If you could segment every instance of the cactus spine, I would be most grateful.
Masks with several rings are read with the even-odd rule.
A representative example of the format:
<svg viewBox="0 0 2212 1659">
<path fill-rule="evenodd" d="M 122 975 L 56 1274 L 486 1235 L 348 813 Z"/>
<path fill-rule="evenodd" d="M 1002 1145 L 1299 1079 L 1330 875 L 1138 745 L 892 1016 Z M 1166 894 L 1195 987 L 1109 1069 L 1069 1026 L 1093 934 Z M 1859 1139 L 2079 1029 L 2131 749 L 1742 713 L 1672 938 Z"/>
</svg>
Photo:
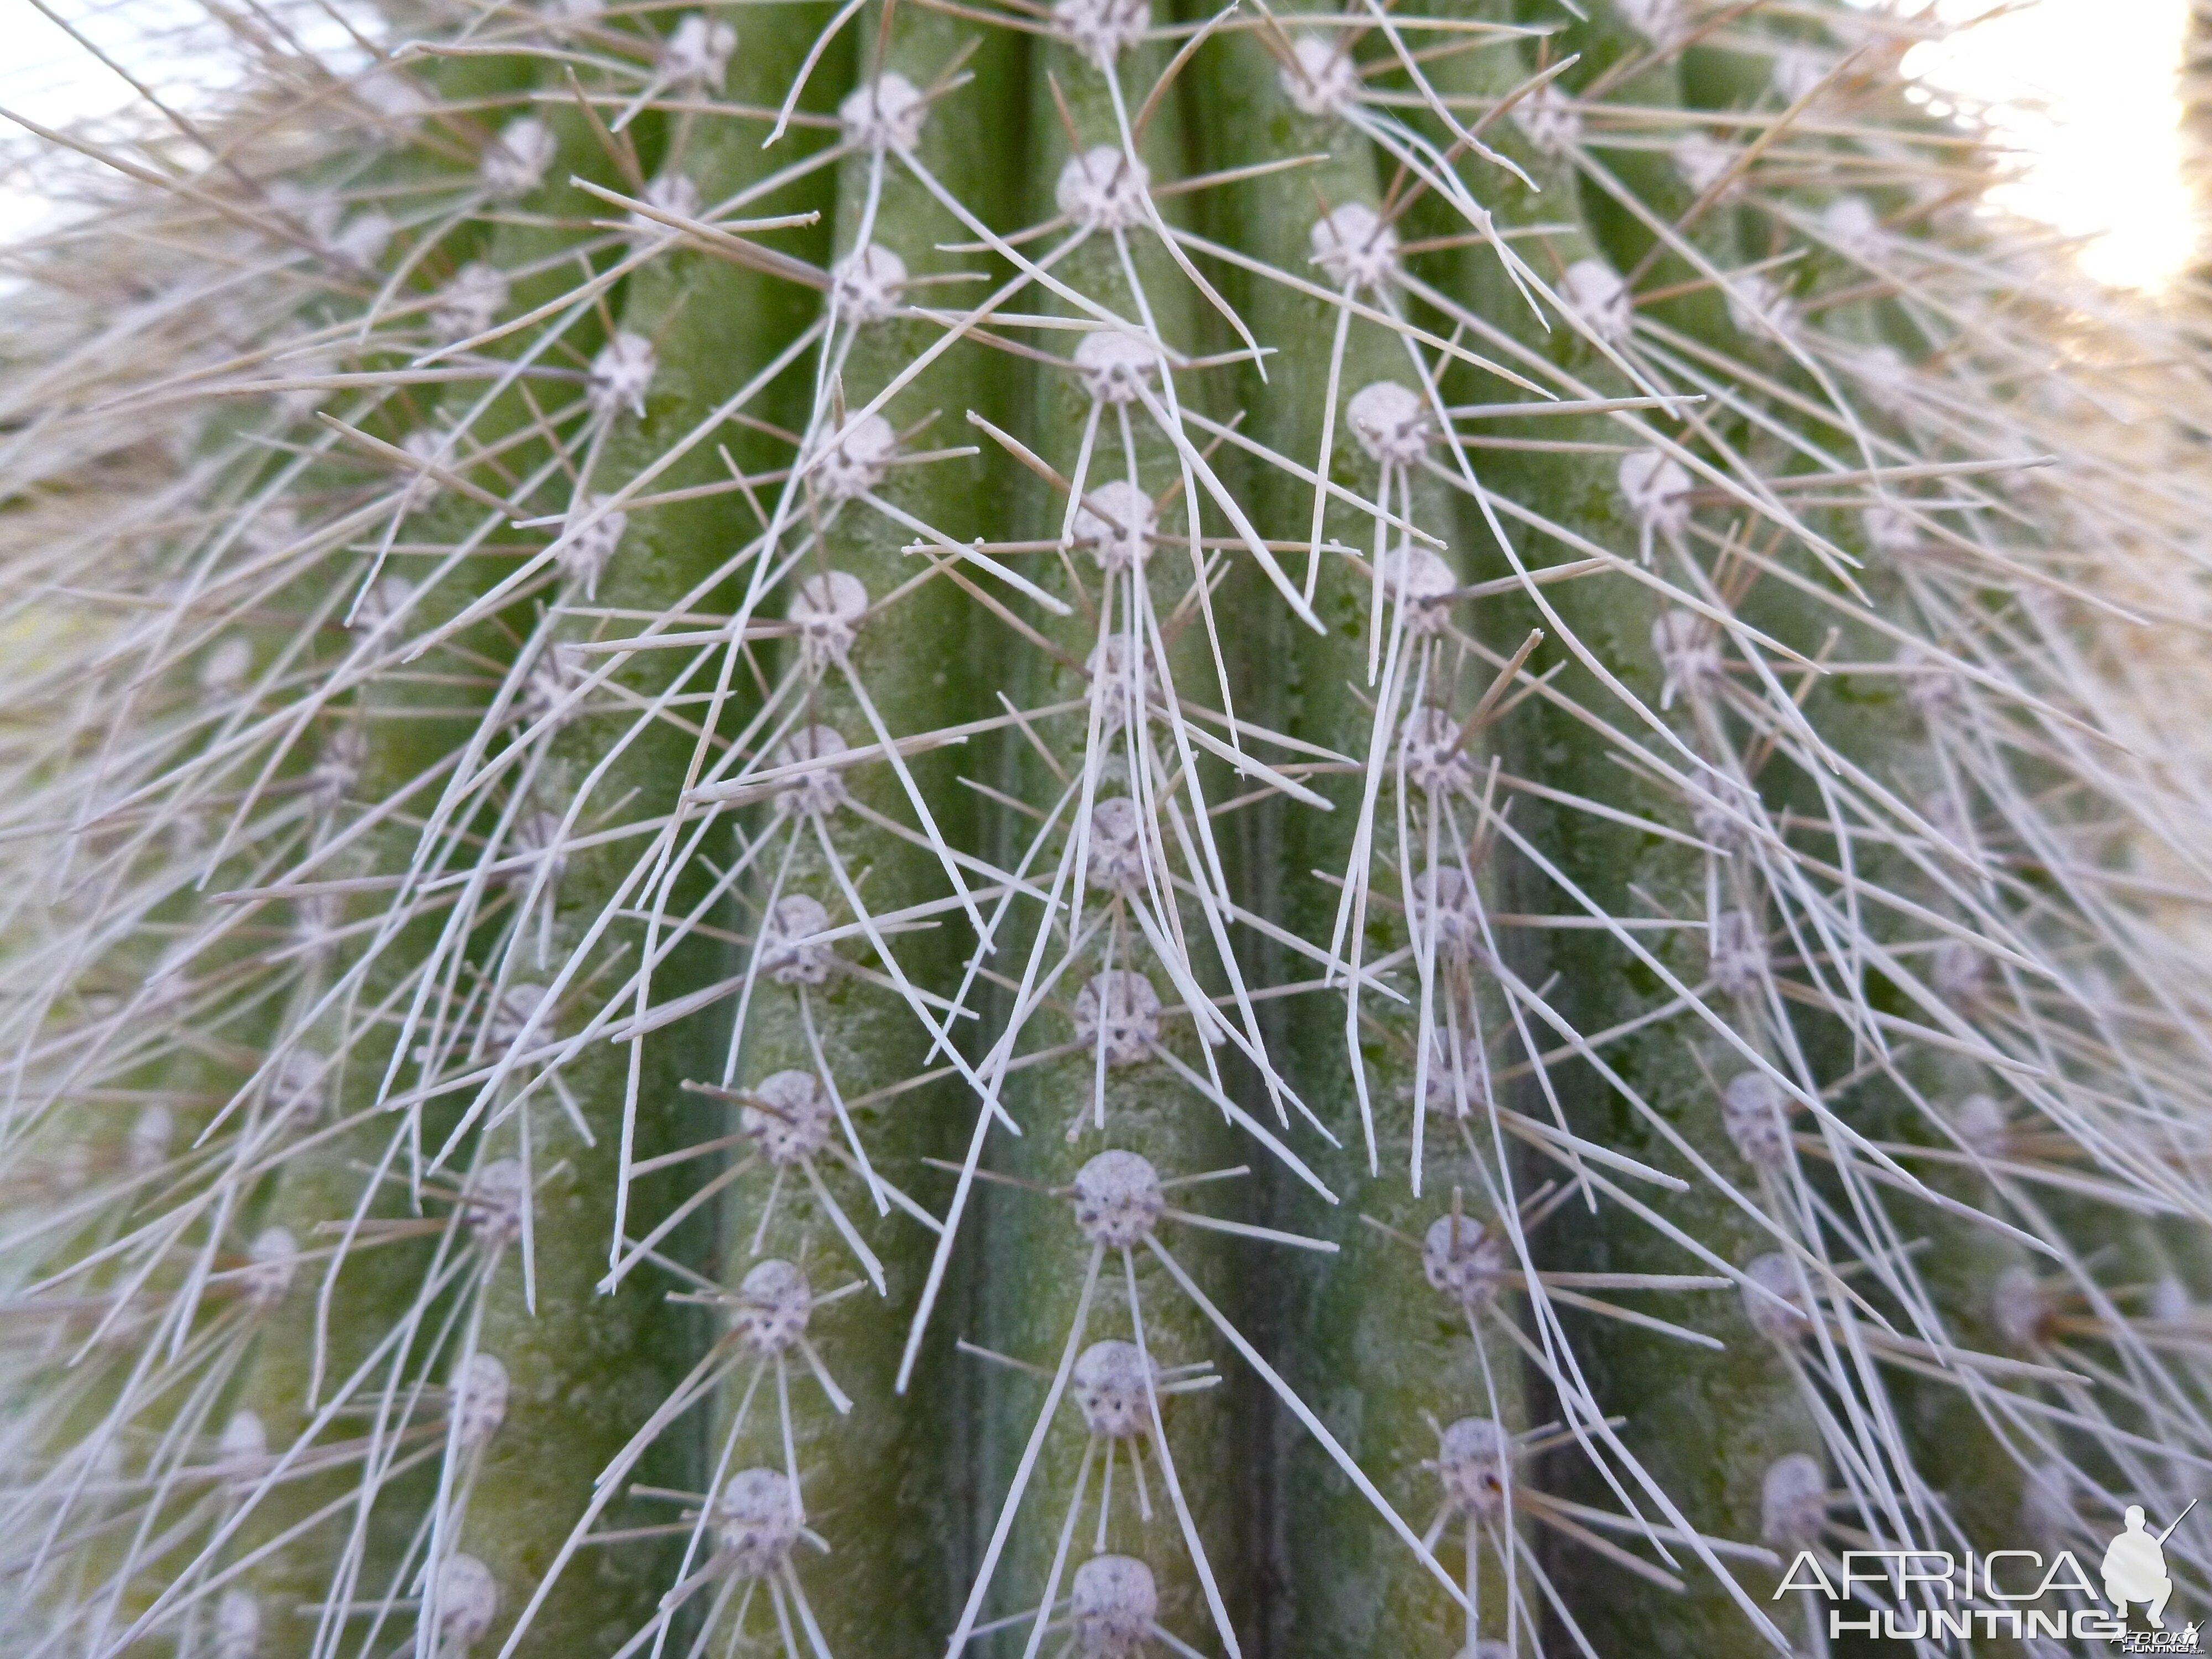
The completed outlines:
<svg viewBox="0 0 2212 1659">
<path fill-rule="evenodd" d="M 12 258 L 27 287 L 0 454 L 9 901 L 4 925 L 8 1577 L 25 1654 L 1054 1656 L 1826 1652 L 1826 1604 L 1774 1594 L 1788 1563 L 1857 1550 L 2100 1549 L 2129 1503 L 2177 1515 L 2212 1453 L 2203 1389 L 2208 989 L 2189 915 L 2208 895 L 2192 739 L 2144 678 L 2195 621 L 2151 576 L 2202 557 L 2202 491 L 2126 458 L 2117 409 L 2185 453 L 2203 404 L 2185 328 L 2062 283 L 2025 233 L 1964 211 L 1983 174 L 1970 133 L 1909 100 L 1897 64 L 1923 24 L 1844 6 L 1160 9 L 1127 0 L 619 7 L 552 1 L 368 15 L 329 53 L 240 32 L 261 72 L 245 103 L 125 150 L 47 134 L 135 180 L 123 198 Z M 1860 1585 L 1856 1612 L 1954 1611 L 1923 1584 Z M 2166 1540 L 2179 1606 L 2212 1587 L 2186 1531 Z"/>
</svg>

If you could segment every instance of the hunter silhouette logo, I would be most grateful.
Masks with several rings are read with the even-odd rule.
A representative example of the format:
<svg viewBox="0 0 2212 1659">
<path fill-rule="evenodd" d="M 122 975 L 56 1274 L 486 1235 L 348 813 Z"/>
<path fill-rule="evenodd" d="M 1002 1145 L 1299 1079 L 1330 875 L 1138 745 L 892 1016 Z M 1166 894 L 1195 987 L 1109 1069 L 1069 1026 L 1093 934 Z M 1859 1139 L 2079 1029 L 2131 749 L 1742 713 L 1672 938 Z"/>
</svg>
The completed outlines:
<svg viewBox="0 0 2212 1659">
<path fill-rule="evenodd" d="M 2116 1616 L 2125 1620 L 2130 1603 L 2145 1603 L 2148 1621 L 2154 1629 L 2164 1630 L 2163 1613 L 2173 1589 L 2164 1565 L 2163 1543 L 2195 1505 L 2193 1499 L 2172 1525 L 2154 1535 L 2147 1529 L 2146 1512 L 2141 1505 L 2130 1505 L 2124 1513 L 2124 1529 L 2112 1540 L 2103 1559 L 2101 1573 L 2106 1600 L 2112 1605 Z"/>
</svg>

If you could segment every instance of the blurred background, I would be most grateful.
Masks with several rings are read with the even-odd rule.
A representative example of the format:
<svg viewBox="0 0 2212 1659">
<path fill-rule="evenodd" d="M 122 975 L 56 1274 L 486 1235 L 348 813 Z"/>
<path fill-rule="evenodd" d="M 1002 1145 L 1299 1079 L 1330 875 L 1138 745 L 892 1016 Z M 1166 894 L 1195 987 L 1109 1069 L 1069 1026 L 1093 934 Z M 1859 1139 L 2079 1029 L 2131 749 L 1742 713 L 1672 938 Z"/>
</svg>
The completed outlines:
<svg viewBox="0 0 2212 1659">
<path fill-rule="evenodd" d="M 2096 277 L 2119 286 L 2156 293 L 2189 273 L 2199 239 L 2191 182 L 2197 174 L 2189 110 L 2212 124 L 2212 75 L 2203 95 L 2192 95 L 2192 58 L 2203 54 L 2212 71 L 2212 0 L 2196 0 L 2203 15 L 2192 33 L 2188 0 L 1936 0 L 1892 9 L 1959 27 L 1953 38 L 1917 46 L 1906 68 L 1926 80 L 1931 100 L 1987 116 L 2009 152 L 2014 176 L 1993 198 L 2000 207 L 2050 224 Z M 133 79 L 180 111 L 221 87 L 228 66 L 200 0 L 0 0 L 0 107 L 50 127 L 83 122 L 94 133 L 137 102 Z M 38 166 L 21 143 L 0 135 L 0 240 L 19 236 L 52 216 Z M 233 0 L 233 16 L 297 33 L 308 44 L 343 55 L 350 42 L 346 0 L 318 0 L 276 10 L 254 0 Z"/>
<path fill-rule="evenodd" d="M 2080 258 L 2093 274 L 2116 285 L 2157 290 L 2186 274 L 2196 251 L 2199 232 L 2189 181 L 2195 173 L 2185 142 L 2185 105 L 2205 108 L 2204 95 L 2191 96 L 2191 0 L 2027 0 L 2007 5 L 1977 0 L 1942 0 L 1929 9 L 1947 24 L 1971 24 L 1947 41 L 1920 46 L 1905 64 L 1939 94 L 1984 111 L 2014 154 L 2016 177 L 1995 197 L 2001 206 L 2051 224 L 2061 235 L 2078 240 Z M 2198 51 L 2212 38 L 2212 5 L 2199 0 Z"/>
</svg>

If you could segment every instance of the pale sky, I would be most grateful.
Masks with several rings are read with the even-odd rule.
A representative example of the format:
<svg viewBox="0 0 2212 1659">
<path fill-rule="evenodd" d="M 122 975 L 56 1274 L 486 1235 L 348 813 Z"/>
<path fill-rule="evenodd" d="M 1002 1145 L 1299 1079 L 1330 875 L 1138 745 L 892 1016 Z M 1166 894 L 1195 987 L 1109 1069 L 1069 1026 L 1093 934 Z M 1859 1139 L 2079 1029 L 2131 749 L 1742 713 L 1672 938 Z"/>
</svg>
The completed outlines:
<svg viewBox="0 0 2212 1659">
<path fill-rule="evenodd" d="M 2191 250 L 2191 209 L 2182 185 L 2175 76 L 2188 0 L 2031 0 L 1945 44 L 1918 47 L 1907 66 L 1968 101 L 2002 106 L 1998 125 L 2021 154 L 2024 175 L 2002 193 L 2003 205 L 2091 240 L 2082 258 L 2094 275 L 2125 286 L 2154 289 L 2183 267 Z M 131 99 L 130 89 L 62 35 L 27 0 L 0 0 L 0 35 L 8 64 L 0 70 L 0 102 L 52 125 L 112 110 Z M 104 40 L 169 27 L 200 13 L 195 0 L 60 0 L 56 8 L 74 17 L 89 15 Z M 0 238 L 20 230 L 39 216 L 34 180 L 0 173 Z M 1999 9 L 1999 0 L 1936 0 L 1939 16 L 1960 21 Z M 165 83 L 210 72 L 212 60 L 189 57 L 166 65 Z M 0 155 L 15 148 L 0 134 Z"/>
<path fill-rule="evenodd" d="M 1941 43 L 1920 46 L 1907 61 L 1907 69 L 1972 100 L 2002 106 L 1996 123 L 2021 153 L 2025 173 L 1999 197 L 2004 206 L 2075 234 L 2096 238 L 2082 252 L 2083 263 L 2097 276 L 2124 286 L 2155 289 L 2182 269 L 2192 249 L 2191 208 L 2182 181 L 2179 95 L 2174 78 L 2185 30 L 2187 0 L 2036 0 Z M 1938 16 L 1961 21 L 1996 11 L 1995 0 L 1938 0 Z"/>
</svg>

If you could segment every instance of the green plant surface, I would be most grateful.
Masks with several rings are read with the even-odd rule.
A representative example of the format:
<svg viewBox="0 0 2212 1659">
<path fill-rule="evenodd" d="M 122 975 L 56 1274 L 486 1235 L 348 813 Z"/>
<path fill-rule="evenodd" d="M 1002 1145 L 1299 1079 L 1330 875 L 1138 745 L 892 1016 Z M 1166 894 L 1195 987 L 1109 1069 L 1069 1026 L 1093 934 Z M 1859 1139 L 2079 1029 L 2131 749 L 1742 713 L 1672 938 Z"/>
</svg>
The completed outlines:
<svg viewBox="0 0 2212 1659">
<path fill-rule="evenodd" d="M 1730 1656 L 1852 1651 L 1802 1584 L 1869 1551 L 2101 1553 L 2131 1504 L 2166 1527 L 2203 1487 L 2212 987 L 2203 969 L 2201 377 L 2190 317 L 2089 289 L 2039 233 L 1976 205 L 1993 169 L 1978 134 L 1904 77 L 1925 19 L 1819 3 L 1153 8 L 1133 0 L 745 0 L 695 8 L 548 2 L 355 11 L 327 48 L 216 9 L 248 90 L 127 135 L 41 137 L 124 185 L 8 262 L 21 294 L 0 394 L 0 1009 L 8 1057 L 0 1194 L 9 1652 L 58 1659 L 570 1659 Z M 1848 1614 L 2004 1607 L 1862 1576 Z M 2165 1540 L 2177 1613 L 2212 1604 L 2212 1556 L 2187 1527 Z"/>
</svg>

